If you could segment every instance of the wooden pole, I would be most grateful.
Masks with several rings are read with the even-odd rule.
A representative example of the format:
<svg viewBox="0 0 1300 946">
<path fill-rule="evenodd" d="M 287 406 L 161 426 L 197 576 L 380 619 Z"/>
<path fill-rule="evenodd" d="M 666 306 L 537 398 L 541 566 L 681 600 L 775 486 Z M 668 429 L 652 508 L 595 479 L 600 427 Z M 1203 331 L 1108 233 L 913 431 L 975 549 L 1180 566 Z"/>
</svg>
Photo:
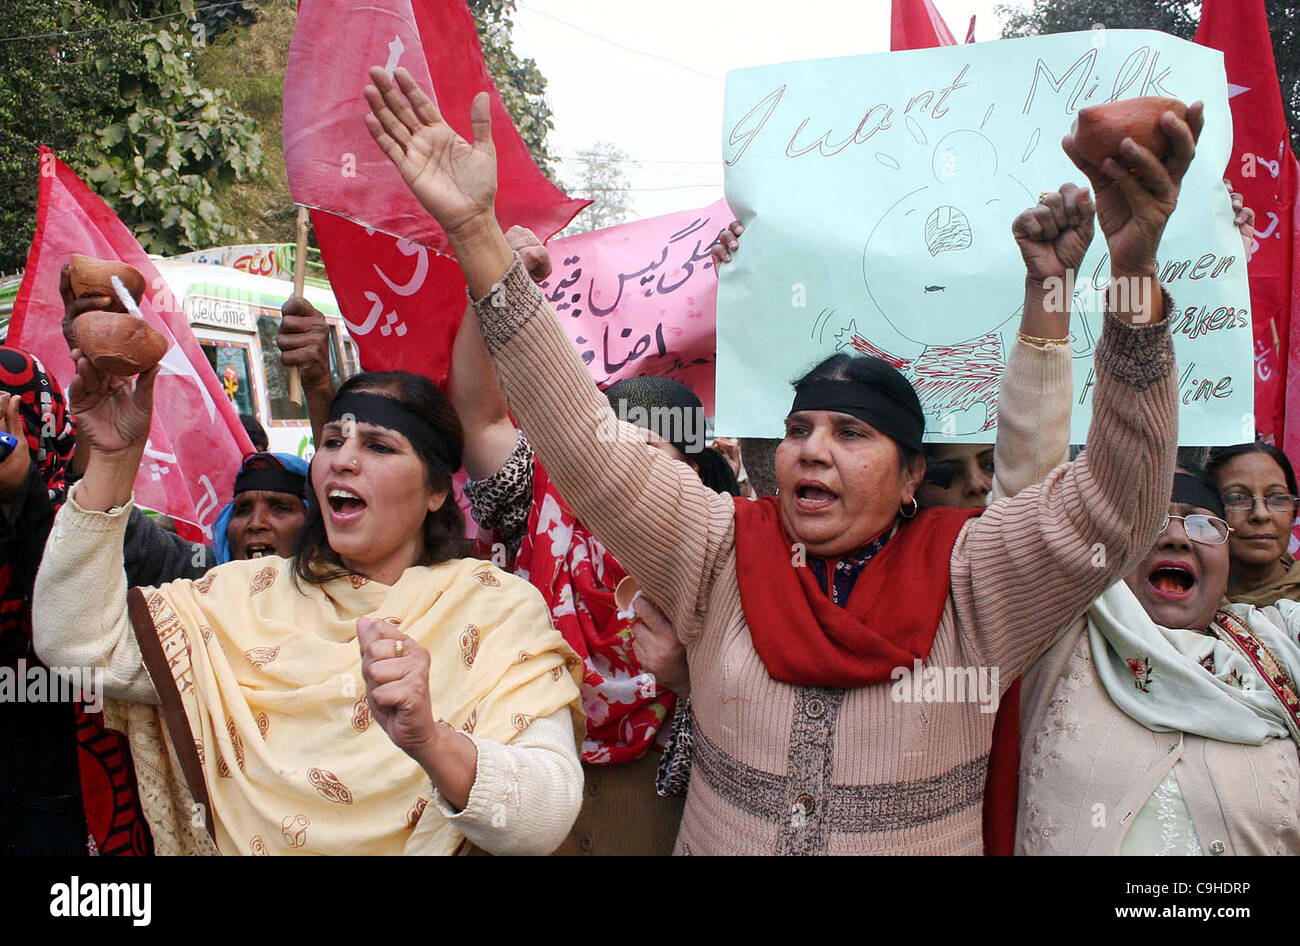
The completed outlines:
<svg viewBox="0 0 1300 946">
<path fill-rule="evenodd" d="M 307 264 L 309 212 L 305 206 L 298 205 L 297 214 L 297 243 L 294 270 L 294 296 L 301 297 L 304 292 Z M 304 402 L 300 371 L 296 365 L 289 369 L 288 386 L 288 398 L 293 404 L 301 406 Z"/>
</svg>

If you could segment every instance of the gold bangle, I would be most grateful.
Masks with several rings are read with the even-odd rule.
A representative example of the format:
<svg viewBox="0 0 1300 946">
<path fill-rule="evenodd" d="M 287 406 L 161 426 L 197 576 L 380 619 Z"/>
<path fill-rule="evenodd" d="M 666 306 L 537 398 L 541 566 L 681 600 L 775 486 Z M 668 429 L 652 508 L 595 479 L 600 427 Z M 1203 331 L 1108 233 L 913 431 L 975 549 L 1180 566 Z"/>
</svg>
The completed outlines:
<svg viewBox="0 0 1300 946">
<path fill-rule="evenodd" d="M 1059 338 L 1042 338 L 1028 335 L 1022 332 L 1018 332 L 1018 337 L 1020 341 L 1030 344 L 1042 346 L 1063 345 L 1071 343 L 1071 337 Z"/>
</svg>

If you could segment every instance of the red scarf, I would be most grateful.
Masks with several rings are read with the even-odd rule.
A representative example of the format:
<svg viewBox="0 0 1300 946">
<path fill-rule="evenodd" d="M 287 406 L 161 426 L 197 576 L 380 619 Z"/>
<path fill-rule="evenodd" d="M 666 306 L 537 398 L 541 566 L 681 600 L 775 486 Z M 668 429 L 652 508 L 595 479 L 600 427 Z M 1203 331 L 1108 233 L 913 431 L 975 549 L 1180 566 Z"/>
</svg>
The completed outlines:
<svg viewBox="0 0 1300 946">
<path fill-rule="evenodd" d="M 781 524 L 778 499 L 767 497 L 757 501 L 736 500 L 736 561 L 742 604 L 754 646 L 773 679 L 794 685 L 852 688 L 889 681 L 894 670 L 927 658 L 948 597 L 951 552 L 961 528 L 979 509 L 930 508 L 906 522 L 872 559 L 857 580 L 845 608 L 832 603 L 808 567 L 795 567 L 800 554 Z"/>
</svg>

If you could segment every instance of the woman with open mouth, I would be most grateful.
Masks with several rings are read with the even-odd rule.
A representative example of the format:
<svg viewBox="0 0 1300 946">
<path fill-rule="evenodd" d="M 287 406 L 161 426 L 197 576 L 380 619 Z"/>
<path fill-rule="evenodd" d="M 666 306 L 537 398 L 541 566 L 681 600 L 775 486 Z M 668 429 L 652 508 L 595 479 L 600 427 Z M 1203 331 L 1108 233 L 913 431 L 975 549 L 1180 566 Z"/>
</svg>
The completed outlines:
<svg viewBox="0 0 1300 946">
<path fill-rule="evenodd" d="M 1103 172 L 1068 151 L 1090 178 L 1115 277 L 1139 280 L 1143 289 L 1112 300 L 1146 303 L 1109 312 L 1096 356 L 1097 390 L 1088 452 L 975 519 L 972 510 L 918 508 L 924 418 L 916 393 L 888 362 L 834 356 L 798 383 L 776 462 L 780 497 L 741 503 L 705 488 L 689 468 L 622 438 L 597 437 L 612 411 L 502 233 L 493 214 L 496 172 L 486 92 L 472 103 L 473 145 L 456 134 L 406 70 L 370 70 L 370 133 L 448 236 L 475 302 L 480 327 L 513 411 L 568 502 L 654 601 L 664 603 L 688 653 L 695 718 L 695 762 L 676 853 L 981 853 L 980 806 L 994 715 L 972 701 L 929 702 L 896 700 L 895 672 L 919 661 L 942 667 L 997 668 L 1008 683 L 1051 644 L 1053 631 L 1077 616 L 1146 549 L 1165 511 L 1175 452 L 1176 402 L 1171 339 L 1153 268 L 1158 242 L 1194 153 L 1203 111 L 1195 104 L 1186 123 L 1167 113 L 1161 124 L 1173 145 L 1165 162 L 1128 140 L 1120 154 L 1134 175 L 1112 158 Z M 1109 555 L 1090 568 L 1100 545 Z"/>
<path fill-rule="evenodd" d="M 1121 581 L 1108 588 L 1024 676 L 1018 854 L 1203 855 L 1300 853 L 1300 700 L 1296 687 L 1300 665 L 1300 603 L 1285 599 L 1266 609 L 1222 601 L 1229 581 L 1229 540 L 1234 534 L 1218 492 L 1202 477 L 1183 470 L 1176 474 L 1164 525 L 1143 561 Z"/>
<path fill-rule="evenodd" d="M 134 479 L 147 440 L 157 368 L 131 380 L 104 376 L 75 351 L 77 370 L 69 398 L 91 458 L 55 522 L 33 595 L 36 651 L 54 665 L 103 668 L 108 722 L 129 737 L 156 853 L 287 854 L 449 854 L 475 846 L 492 853 L 549 853 L 562 841 L 581 805 L 582 776 L 576 748 L 585 724 L 573 671 L 579 662 L 554 629 L 539 593 L 526 582 L 462 553 L 463 519 L 451 493 L 451 475 L 461 464 L 462 434 L 455 412 L 431 381 L 403 372 L 361 373 L 339 388 L 310 469 L 311 504 L 293 557 L 253 557 L 217 566 L 201 579 L 126 591 L 121 545 Z"/>
<path fill-rule="evenodd" d="M 309 465 L 297 456 L 262 452 L 246 456 L 235 478 L 232 500 L 217 516 L 213 526 L 213 549 L 216 565 L 229 561 L 277 556 L 288 559 L 292 555 L 310 506 L 308 489 Z"/>
<path fill-rule="evenodd" d="M 1300 600 L 1300 565 L 1288 551 L 1297 512 L 1297 483 L 1295 474 L 1287 455 L 1275 446 L 1257 442 L 1213 449 L 1206 465 L 1206 471 L 1222 498 L 1228 520 L 1234 530 L 1229 542 L 1231 562 L 1227 596 L 1231 602 L 1266 607 L 1281 599 Z"/>
</svg>

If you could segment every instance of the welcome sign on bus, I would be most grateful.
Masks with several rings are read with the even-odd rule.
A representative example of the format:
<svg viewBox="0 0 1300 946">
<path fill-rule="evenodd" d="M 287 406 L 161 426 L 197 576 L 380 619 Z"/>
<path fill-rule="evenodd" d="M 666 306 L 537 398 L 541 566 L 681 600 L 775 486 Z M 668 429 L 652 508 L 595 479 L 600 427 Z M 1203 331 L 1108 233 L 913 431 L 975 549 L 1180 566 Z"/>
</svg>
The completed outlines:
<svg viewBox="0 0 1300 946">
<path fill-rule="evenodd" d="M 1064 182 L 1088 183 L 1058 145 L 1082 107 L 1146 94 L 1205 101 L 1205 129 L 1162 242 L 1157 271 L 1176 303 L 1170 318 L 1180 370 L 1180 441 L 1188 445 L 1238 442 L 1253 437 L 1253 364 L 1245 258 L 1222 179 L 1232 142 L 1222 53 L 1154 31 L 1098 31 L 760 67 L 728 74 L 723 134 L 727 200 L 746 227 L 740 254 L 719 275 L 717 430 L 731 435 L 775 437 L 791 400 L 787 381 L 830 353 L 845 351 L 885 356 L 909 376 L 927 411 L 927 440 L 993 442 L 998 388 L 1022 309 L 1024 267 L 1010 230 L 1015 215 Z M 1075 381 L 1071 441 L 1085 441 L 1095 383 L 1092 354 L 1101 329 L 1109 267 L 1104 237 L 1098 230 L 1074 285 L 1063 286 L 1058 302 L 1070 308 Z"/>
</svg>

